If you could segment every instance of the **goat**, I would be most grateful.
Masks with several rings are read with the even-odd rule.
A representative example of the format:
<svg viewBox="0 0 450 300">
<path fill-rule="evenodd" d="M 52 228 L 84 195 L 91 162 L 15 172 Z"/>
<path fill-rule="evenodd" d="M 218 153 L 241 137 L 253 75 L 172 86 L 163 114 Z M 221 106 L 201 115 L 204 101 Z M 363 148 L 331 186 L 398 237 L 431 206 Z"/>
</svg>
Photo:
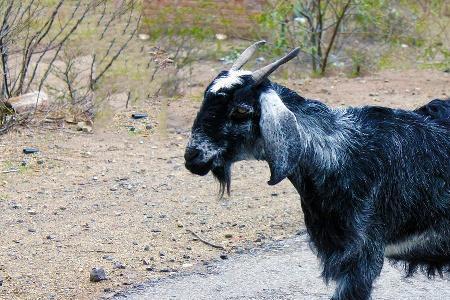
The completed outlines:
<svg viewBox="0 0 450 300">
<path fill-rule="evenodd" d="M 229 194 L 232 162 L 254 159 L 267 161 L 271 173 L 268 185 L 275 185 L 287 177 L 300 195 L 302 209 L 311 246 L 322 263 L 322 276 L 327 284 L 331 279 L 338 284 L 332 299 L 370 299 L 373 282 L 380 274 L 386 256 L 390 261 L 404 264 L 408 276 L 420 270 L 431 276 L 450 272 L 450 122 L 429 110 L 409 111 L 376 106 L 353 107 L 333 109 L 318 101 L 304 98 L 293 91 L 269 80 L 268 76 L 280 66 L 295 57 L 299 51 L 298 47 L 282 58 L 254 72 L 240 70 L 264 41 L 260 41 L 247 48 L 228 71 L 222 71 L 206 89 L 202 105 L 193 124 L 191 137 L 185 150 L 185 167 L 196 175 L 206 175 L 210 170 L 220 183 L 222 196 L 226 187 Z M 445 111 L 445 105 L 438 104 L 439 111 Z"/>
</svg>

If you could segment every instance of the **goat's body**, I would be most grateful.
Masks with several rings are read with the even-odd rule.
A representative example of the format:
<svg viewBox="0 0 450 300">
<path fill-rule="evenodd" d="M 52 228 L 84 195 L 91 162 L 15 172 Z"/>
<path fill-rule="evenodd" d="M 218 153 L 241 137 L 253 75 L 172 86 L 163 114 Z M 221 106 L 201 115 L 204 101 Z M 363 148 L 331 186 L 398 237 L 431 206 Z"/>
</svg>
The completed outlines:
<svg viewBox="0 0 450 300">
<path fill-rule="evenodd" d="M 289 178 L 301 196 L 301 202 L 307 228 L 312 244 L 323 264 L 323 275 L 326 280 L 336 280 L 338 284 L 335 299 L 365 299 L 369 297 L 372 281 L 380 274 L 385 254 L 390 260 L 404 263 L 410 276 L 419 268 L 429 275 L 450 271 L 450 123 L 446 120 L 408 111 L 379 107 L 368 107 L 333 110 L 318 101 L 307 100 L 280 86 L 272 85 L 285 104 L 296 116 L 299 128 L 304 135 L 305 144 L 298 168 Z"/>
<path fill-rule="evenodd" d="M 202 177 L 211 171 L 221 184 L 221 195 L 230 185 L 230 168 L 233 162 L 254 158 L 267 161 L 270 169 L 270 186 L 288 178 L 298 190 L 311 243 L 323 265 L 322 274 L 326 281 L 333 280 L 338 284 L 332 300 L 368 300 L 370 296 L 373 282 L 380 274 L 385 256 L 392 261 L 403 263 L 410 275 L 420 268 L 429 275 L 450 273 L 450 102 L 437 99 L 413 111 L 374 107 L 331 109 L 319 101 L 305 99 L 289 89 L 271 82 L 267 77 L 281 65 L 295 57 L 300 52 L 298 48 L 274 62 L 254 72 L 242 71 L 242 67 L 264 41 L 260 41 L 247 48 L 238 58 L 229 71 L 220 72 L 206 89 L 203 102 L 192 127 L 192 134 L 185 151 L 186 168 Z"/>
</svg>

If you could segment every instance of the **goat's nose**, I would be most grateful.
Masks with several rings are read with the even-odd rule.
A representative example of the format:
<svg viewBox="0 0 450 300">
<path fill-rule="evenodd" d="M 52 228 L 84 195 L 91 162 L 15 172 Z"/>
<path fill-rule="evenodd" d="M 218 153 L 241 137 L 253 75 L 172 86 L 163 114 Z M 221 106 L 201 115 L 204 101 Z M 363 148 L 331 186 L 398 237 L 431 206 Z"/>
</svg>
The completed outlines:
<svg viewBox="0 0 450 300">
<path fill-rule="evenodd" d="M 200 150 L 199 150 L 195 148 L 187 148 L 185 152 L 184 157 L 186 161 L 190 161 L 194 159 L 200 155 Z"/>
</svg>

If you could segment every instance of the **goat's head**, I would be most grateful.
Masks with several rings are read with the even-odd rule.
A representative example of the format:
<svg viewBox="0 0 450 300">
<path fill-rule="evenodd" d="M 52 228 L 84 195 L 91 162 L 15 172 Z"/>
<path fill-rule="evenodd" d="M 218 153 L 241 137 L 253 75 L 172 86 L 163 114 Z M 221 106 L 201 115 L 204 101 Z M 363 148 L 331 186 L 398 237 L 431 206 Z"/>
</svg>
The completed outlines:
<svg viewBox="0 0 450 300">
<path fill-rule="evenodd" d="M 268 184 L 276 184 L 286 177 L 296 167 L 297 157 L 294 148 L 298 146 L 299 141 L 296 118 L 292 112 L 288 110 L 271 86 L 268 76 L 280 66 L 295 57 L 300 52 L 298 48 L 294 50 L 282 58 L 254 72 L 240 70 L 264 41 L 260 41 L 247 48 L 236 61 L 229 71 L 222 71 L 205 90 L 203 102 L 192 127 L 192 135 L 185 152 L 185 166 L 192 172 L 202 176 L 211 171 L 221 184 L 221 195 L 226 188 L 229 194 L 230 180 L 230 168 L 232 163 L 240 160 L 254 158 L 267 160 L 271 170 L 271 178 Z"/>
</svg>

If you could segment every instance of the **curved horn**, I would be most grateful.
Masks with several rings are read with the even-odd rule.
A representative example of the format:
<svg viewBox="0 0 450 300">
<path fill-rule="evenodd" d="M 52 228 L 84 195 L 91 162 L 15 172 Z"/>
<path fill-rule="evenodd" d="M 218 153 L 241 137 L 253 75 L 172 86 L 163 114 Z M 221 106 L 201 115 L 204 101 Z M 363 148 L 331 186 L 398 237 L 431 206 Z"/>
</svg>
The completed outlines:
<svg viewBox="0 0 450 300">
<path fill-rule="evenodd" d="M 299 54 L 300 48 L 299 49 L 299 46 L 283 57 L 276 61 L 254 72 L 253 72 L 252 76 L 255 81 L 256 86 L 260 83 L 279 67 L 287 62 L 291 60 Z"/>
<path fill-rule="evenodd" d="M 235 71 L 240 69 L 244 64 L 248 62 L 248 61 L 253 55 L 259 47 L 266 43 L 266 40 L 262 40 L 255 43 L 250 46 L 245 50 L 242 53 L 237 59 L 232 66 L 230 70 L 231 70 Z"/>
</svg>

